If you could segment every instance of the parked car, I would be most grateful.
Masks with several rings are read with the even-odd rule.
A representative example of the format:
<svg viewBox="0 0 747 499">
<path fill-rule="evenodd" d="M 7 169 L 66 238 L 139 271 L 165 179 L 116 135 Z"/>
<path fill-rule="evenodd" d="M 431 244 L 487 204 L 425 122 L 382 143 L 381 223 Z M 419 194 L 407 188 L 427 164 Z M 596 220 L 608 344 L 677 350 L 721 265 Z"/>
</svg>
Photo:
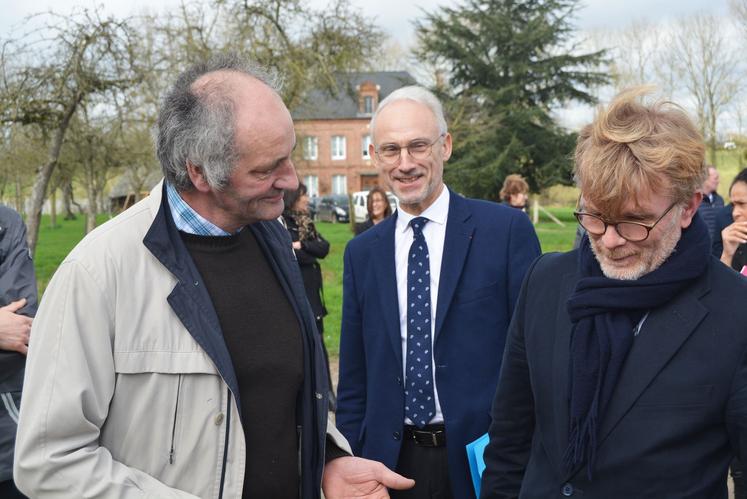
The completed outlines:
<svg viewBox="0 0 747 499">
<path fill-rule="evenodd" d="M 348 196 L 343 194 L 336 194 L 321 197 L 317 209 L 316 218 L 318 221 L 339 222 L 343 222 L 345 223 L 349 221 L 349 215 Z"/>
<path fill-rule="evenodd" d="M 723 147 L 724 149 L 731 150 L 736 149 L 737 146 L 735 142 L 733 141 L 726 141 L 728 142 L 724 142 Z"/>
<path fill-rule="evenodd" d="M 354 220 L 356 223 L 360 223 L 366 220 L 368 214 L 367 209 L 367 200 L 369 192 L 368 190 L 364 191 L 360 191 L 352 193 L 354 212 Z M 391 192 L 387 192 L 387 196 L 392 212 L 396 211 L 399 205 L 398 199 Z"/>
</svg>

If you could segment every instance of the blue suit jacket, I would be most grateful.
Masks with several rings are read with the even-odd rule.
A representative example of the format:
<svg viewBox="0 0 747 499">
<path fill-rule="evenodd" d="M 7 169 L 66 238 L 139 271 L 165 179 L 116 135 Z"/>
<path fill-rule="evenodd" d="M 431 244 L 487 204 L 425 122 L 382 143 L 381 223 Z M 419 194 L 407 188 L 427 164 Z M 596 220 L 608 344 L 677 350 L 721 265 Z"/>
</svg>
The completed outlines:
<svg viewBox="0 0 747 499">
<path fill-rule="evenodd" d="M 483 201 L 469 200 L 451 192 L 438 294 L 434 340 L 436 384 L 445 421 L 450 477 L 455 498 L 474 497 L 464 445 L 487 431 L 490 421 L 489 411 L 497 382 L 507 329 L 525 272 L 540 252 L 539 242 L 526 214 L 518 210 Z M 337 424 L 357 455 L 380 461 L 393 469 L 397 465 L 404 423 L 403 368 L 394 253 L 396 214 L 351 240 L 346 249 L 344 263 L 343 306 L 338 397 Z"/>
</svg>

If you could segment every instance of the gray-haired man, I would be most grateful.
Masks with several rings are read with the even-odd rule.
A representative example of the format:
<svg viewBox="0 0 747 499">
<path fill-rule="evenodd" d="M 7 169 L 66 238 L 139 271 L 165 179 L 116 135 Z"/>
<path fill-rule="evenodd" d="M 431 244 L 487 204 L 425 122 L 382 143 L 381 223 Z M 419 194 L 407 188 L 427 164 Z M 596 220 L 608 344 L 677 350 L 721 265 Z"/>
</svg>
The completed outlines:
<svg viewBox="0 0 747 499">
<path fill-rule="evenodd" d="M 377 463 L 346 456 L 346 443 L 326 422 L 328 392 L 320 343 L 286 230 L 276 221 L 283 209 L 283 190 L 298 186 L 291 155 L 296 141 L 291 117 L 266 75 L 231 58 L 221 58 L 184 72 L 166 97 L 159 115 L 157 151 L 166 179 L 149 197 L 86 237 L 63 262 L 46 291 L 30 349 L 27 377 L 28 396 L 21 411 L 15 477 L 20 489 L 34 497 L 156 497 L 160 498 L 319 497 L 323 471 L 327 498 L 380 493 L 387 486 L 397 488 L 412 484 Z"/>
</svg>

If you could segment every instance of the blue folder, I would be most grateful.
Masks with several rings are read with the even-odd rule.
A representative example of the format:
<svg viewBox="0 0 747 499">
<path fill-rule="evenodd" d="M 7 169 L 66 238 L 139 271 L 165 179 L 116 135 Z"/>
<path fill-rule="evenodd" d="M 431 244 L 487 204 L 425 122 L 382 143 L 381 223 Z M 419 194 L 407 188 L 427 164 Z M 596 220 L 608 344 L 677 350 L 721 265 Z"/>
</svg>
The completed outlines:
<svg viewBox="0 0 747 499">
<path fill-rule="evenodd" d="M 481 477 L 485 467 L 484 457 L 483 456 L 485 448 L 489 441 L 489 437 L 487 433 L 478 438 L 474 441 L 466 445 L 466 449 L 472 480 L 476 495 L 479 499 L 480 493 L 480 489 Z"/>
</svg>

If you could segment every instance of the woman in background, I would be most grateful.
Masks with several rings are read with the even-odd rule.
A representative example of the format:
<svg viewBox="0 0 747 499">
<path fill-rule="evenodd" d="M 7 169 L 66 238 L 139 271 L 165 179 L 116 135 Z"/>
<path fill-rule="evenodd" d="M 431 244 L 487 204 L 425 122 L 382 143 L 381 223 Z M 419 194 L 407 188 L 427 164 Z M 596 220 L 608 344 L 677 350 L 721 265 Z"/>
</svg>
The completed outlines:
<svg viewBox="0 0 747 499">
<path fill-rule="evenodd" d="M 504 204 L 521 210 L 527 212 L 527 206 L 529 187 L 527 183 L 521 175 L 517 174 L 510 174 L 505 178 L 504 183 L 499 195 Z"/>
<path fill-rule="evenodd" d="M 308 208 L 309 199 L 306 186 L 300 182 L 296 190 L 284 192 L 284 207 L 283 218 L 287 229 L 291 236 L 293 249 L 300 268 L 307 297 L 316 321 L 325 359 L 330 391 L 330 410 L 334 411 L 336 403 L 330 372 L 328 355 L 324 340 L 323 317 L 328 314 L 324 304 L 322 271 L 318 260 L 326 257 L 329 252 L 330 244 L 317 231 L 309 215 Z"/>
<path fill-rule="evenodd" d="M 367 208 L 368 216 L 366 221 L 355 225 L 355 234 L 357 235 L 374 226 L 393 213 L 385 191 L 381 188 L 377 186 L 372 188 L 369 192 L 367 200 Z"/>
</svg>

